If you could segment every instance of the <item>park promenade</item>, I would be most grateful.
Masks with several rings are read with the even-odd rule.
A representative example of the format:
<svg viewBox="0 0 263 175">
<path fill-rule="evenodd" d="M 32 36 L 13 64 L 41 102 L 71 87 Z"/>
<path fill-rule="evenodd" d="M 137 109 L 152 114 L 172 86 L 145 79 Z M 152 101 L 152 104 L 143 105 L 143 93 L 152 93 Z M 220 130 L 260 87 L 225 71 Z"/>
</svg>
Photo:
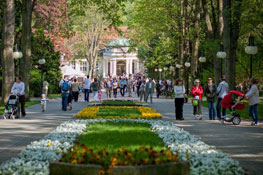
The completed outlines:
<svg viewBox="0 0 263 175">
<path fill-rule="evenodd" d="M 192 107 L 190 103 L 184 105 L 184 121 L 175 121 L 174 110 L 174 100 L 161 98 L 159 99 L 154 98 L 154 103 L 149 105 L 152 107 L 163 115 L 163 120 L 168 120 L 173 122 L 178 126 L 189 132 L 193 135 L 200 138 L 207 144 L 216 146 L 216 148 L 221 150 L 240 162 L 241 166 L 246 170 L 247 174 L 252 175 L 259 175 L 263 174 L 263 127 L 262 123 L 258 126 L 250 126 L 250 121 L 242 121 L 241 125 L 237 126 L 227 123 L 224 125 L 219 124 L 218 120 L 212 121 L 208 120 L 208 112 L 207 108 L 203 108 L 203 120 L 195 120 L 192 114 Z M 40 104 L 27 108 L 27 116 L 25 119 L 11 120 L 0 120 L 0 163 L 5 161 L 16 155 L 32 141 L 38 140 L 56 128 L 62 122 L 73 119 L 73 115 L 88 104 L 81 99 L 80 102 L 73 103 L 73 111 L 61 112 L 61 102 L 59 99 L 48 102 L 47 112 L 42 113 Z M 128 99 L 137 100 L 137 98 L 119 97 L 117 99 Z"/>
</svg>

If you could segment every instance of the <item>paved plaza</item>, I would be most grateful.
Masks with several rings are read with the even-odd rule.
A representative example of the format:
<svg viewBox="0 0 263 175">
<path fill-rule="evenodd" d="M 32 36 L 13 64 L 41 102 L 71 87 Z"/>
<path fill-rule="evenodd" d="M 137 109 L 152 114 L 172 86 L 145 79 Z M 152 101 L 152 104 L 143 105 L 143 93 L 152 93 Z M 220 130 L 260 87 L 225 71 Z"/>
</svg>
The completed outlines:
<svg viewBox="0 0 263 175">
<path fill-rule="evenodd" d="M 219 124 L 218 120 L 212 121 L 208 120 L 208 112 L 207 108 L 203 108 L 203 120 L 195 120 L 192 115 L 192 107 L 190 103 L 184 105 L 184 121 L 175 121 L 174 106 L 173 100 L 161 98 L 159 99 L 154 98 L 154 103 L 149 105 L 152 107 L 162 114 L 163 114 L 163 120 L 168 120 L 173 122 L 178 126 L 189 132 L 193 135 L 202 139 L 207 144 L 216 146 L 216 148 L 221 150 L 240 162 L 241 166 L 246 170 L 247 174 L 252 175 L 259 175 L 263 174 L 263 125 L 255 126 L 250 126 L 250 122 L 246 121 L 242 121 L 241 125 L 237 126 L 227 123 L 224 125 Z M 27 108 L 27 116 L 25 119 L 11 120 L 1 120 L 0 129 L 0 162 L 3 162 L 18 154 L 20 151 L 33 141 L 38 140 L 53 130 L 62 122 L 73 119 L 73 115 L 88 104 L 81 99 L 80 102 L 73 103 L 73 111 L 61 112 L 61 100 L 55 100 L 48 102 L 47 112 L 42 113 L 40 104 Z M 117 99 L 129 99 L 126 97 L 120 97 Z M 131 99 L 139 99 L 137 98 L 128 98 Z"/>
</svg>

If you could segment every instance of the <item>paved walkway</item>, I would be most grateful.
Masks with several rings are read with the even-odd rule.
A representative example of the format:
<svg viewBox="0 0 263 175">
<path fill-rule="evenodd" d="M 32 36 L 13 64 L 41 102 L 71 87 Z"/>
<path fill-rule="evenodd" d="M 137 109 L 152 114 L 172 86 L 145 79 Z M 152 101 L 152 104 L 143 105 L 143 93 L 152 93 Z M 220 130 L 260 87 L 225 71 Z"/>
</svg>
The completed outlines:
<svg viewBox="0 0 263 175">
<path fill-rule="evenodd" d="M 53 100 L 47 104 L 47 111 L 42 113 L 41 110 L 41 105 L 39 104 L 26 108 L 27 114 L 26 119 L 6 120 L 0 120 L 0 163 L 5 161 L 15 156 L 23 149 L 29 144 L 33 141 L 39 140 L 56 128 L 60 124 L 65 121 L 72 119 L 74 114 L 80 111 L 83 107 L 87 105 L 87 103 L 81 102 L 73 103 L 73 110 L 65 112 L 61 110 L 61 100 Z"/>
<path fill-rule="evenodd" d="M 164 115 L 162 119 L 172 121 L 177 125 L 185 130 L 190 132 L 193 135 L 199 137 L 208 144 L 216 146 L 219 149 L 228 154 L 233 158 L 240 161 L 241 165 L 246 169 L 248 175 L 263 175 L 263 125 L 257 126 L 250 126 L 250 122 L 242 121 L 241 126 L 233 126 L 232 124 L 228 123 L 224 125 L 220 125 L 218 121 L 212 121 L 208 120 L 208 113 L 206 108 L 203 108 L 203 120 L 194 120 L 192 113 L 192 108 L 191 104 L 184 104 L 184 121 L 175 121 L 173 100 L 169 99 L 158 99 L 154 98 L 154 102 L 151 106 Z M 73 114 L 77 113 L 82 108 L 88 104 L 84 102 L 73 103 L 73 111 L 63 112 L 60 110 L 61 106 L 60 101 L 56 100 L 48 103 L 48 110 L 44 113 L 41 112 L 41 106 L 37 105 L 27 108 L 27 115 L 26 119 L 12 120 L 0 120 L 0 163 L 5 161 L 16 155 L 32 141 L 38 140 L 56 128 L 61 122 L 73 119 Z M 127 99 L 127 97 L 119 97 L 119 99 Z M 139 98 L 131 98 L 137 100 Z"/>
<path fill-rule="evenodd" d="M 178 126 L 189 132 L 193 135 L 202 139 L 207 144 L 216 146 L 217 148 L 230 155 L 234 159 L 238 160 L 243 168 L 246 170 L 247 174 L 252 175 L 263 175 L 263 127 L 262 120 L 260 126 L 250 126 L 251 122 L 247 121 L 242 121 L 239 126 L 235 126 L 230 123 L 226 123 L 222 126 L 217 119 L 213 121 L 208 120 L 208 109 L 203 107 L 203 120 L 195 120 L 192 114 L 192 105 L 189 103 L 184 105 L 184 121 L 175 121 L 174 105 L 173 100 L 167 99 L 154 99 L 154 102 L 151 106 L 164 115 L 163 116 L 164 120 L 172 121 Z"/>
</svg>

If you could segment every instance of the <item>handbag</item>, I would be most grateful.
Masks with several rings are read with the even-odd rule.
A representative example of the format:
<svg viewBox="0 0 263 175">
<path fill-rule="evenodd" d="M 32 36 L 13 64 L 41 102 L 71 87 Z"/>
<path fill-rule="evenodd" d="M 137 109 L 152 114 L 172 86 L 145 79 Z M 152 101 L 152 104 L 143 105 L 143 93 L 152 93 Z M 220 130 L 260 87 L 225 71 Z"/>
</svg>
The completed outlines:
<svg viewBox="0 0 263 175">
<path fill-rule="evenodd" d="M 198 104 L 198 100 L 197 99 L 193 99 L 192 102 L 193 106 L 197 106 Z"/>
</svg>

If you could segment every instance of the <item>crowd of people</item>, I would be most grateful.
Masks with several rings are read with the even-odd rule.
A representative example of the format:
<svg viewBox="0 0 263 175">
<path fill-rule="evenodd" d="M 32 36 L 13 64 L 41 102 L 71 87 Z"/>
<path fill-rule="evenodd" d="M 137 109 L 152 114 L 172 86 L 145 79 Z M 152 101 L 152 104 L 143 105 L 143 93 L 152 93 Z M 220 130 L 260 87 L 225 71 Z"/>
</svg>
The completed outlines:
<svg viewBox="0 0 263 175">
<path fill-rule="evenodd" d="M 127 97 L 138 97 L 140 101 L 153 103 L 153 94 L 156 92 L 157 99 L 161 95 L 167 95 L 169 91 L 174 91 L 175 105 L 175 115 L 177 120 L 184 120 L 183 115 L 183 104 L 188 101 L 188 96 L 186 93 L 186 89 L 181 79 L 177 79 L 172 88 L 172 81 L 161 80 L 157 81 L 153 79 L 141 76 L 128 75 L 130 76 L 110 77 L 110 76 L 104 79 L 98 80 L 96 77 L 92 82 L 88 75 L 83 82 L 77 82 L 77 79 L 68 80 L 68 76 L 58 84 L 61 88 L 62 94 L 62 110 L 72 109 L 72 100 L 77 101 L 80 92 L 84 92 L 84 100 L 88 102 L 90 93 L 93 93 L 93 98 L 95 102 L 102 100 L 103 94 L 102 89 L 105 89 L 107 99 L 113 98 L 117 98 L 118 92 L 122 98 L 128 93 Z M 229 86 L 226 80 L 225 76 L 221 76 L 221 81 L 217 87 L 211 78 L 209 78 L 202 88 L 201 83 L 198 79 L 195 80 L 190 93 L 192 97 L 193 115 L 195 119 L 202 120 L 202 103 L 203 97 L 206 97 L 209 110 L 209 119 L 213 120 L 217 119 L 221 120 L 226 114 L 226 109 L 221 107 L 221 102 L 229 90 Z M 255 79 L 251 79 L 250 81 L 251 89 L 245 94 L 245 98 L 249 101 L 249 113 L 254 121 L 250 125 L 258 125 L 258 118 L 257 107 L 259 103 L 259 93 Z"/>
<path fill-rule="evenodd" d="M 115 77 L 109 77 L 100 80 L 96 78 L 92 81 L 88 75 L 84 80 L 85 81 L 80 82 L 75 78 L 70 79 L 66 76 L 60 81 L 59 86 L 61 88 L 62 106 L 62 111 L 71 110 L 72 108 L 72 101 L 78 102 L 79 93 L 84 93 L 84 100 L 89 103 L 90 97 L 90 93 L 93 93 L 93 98 L 95 102 L 102 100 L 103 96 L 102 89 L 105 89 L 107 99 L 113 98 L 117 98 L 118 92 L 122 98 L 128 93 L 127 97 L 138 97 L 140 101 L 153 103 L 153 94 L 156 92 L 157 99 L 161 95 L 169 94 L 167 93 L 173 90 L 175 101 L 175 112 L 176 120 L 184 120 L 183 115 L 183 104 L 188 101 L 188 94 L 186 94 L 186 89 L 181 79 L 177 79 L 174 84 L 169 80 L 159 81 L 136 74 L 134 75 Z M 228 93 L 229 89 L 229 86 L 226 80 L 225 76 L 221 76 L 221 81 L 217 87 L 212 78 L 208 78 L 207 82 L 203 84 L 204 88 L 201 86 L 201 82 L 197 79 L 195 80 L 190 93 L 192 97 L 193 113 L 194 118 L 201 120 L 202 118 L 202 100 L 205 96 L 209 110 L 209 119 L 213 120 L 217 119 L 221 120 L 226 114 L 226 109 L 221 107 L 221 102 Z M 257 79 L 251 78 L 249 82 L 250 87 L 244 98 L 248 100 L 249 106 L 249 113 L 253 120 L 251 125 L 258 125 L 258 117 L 259 91 L 257 85 Z M 21 103 L 21 110 L 23 118 L 26 114 L 25 107 L 25 84 L 22 82 L 20 77 L 17 77 L 11 91 L 12 94 L 16 94 L 19 98 L 19 103 Z M 46 82 L 43 87 L 43 92 L 41 102 L 46 102 L 47 90 L 48 83 Z M 45 107 L 41 110 L 45 111 Z"/>
</svg>

